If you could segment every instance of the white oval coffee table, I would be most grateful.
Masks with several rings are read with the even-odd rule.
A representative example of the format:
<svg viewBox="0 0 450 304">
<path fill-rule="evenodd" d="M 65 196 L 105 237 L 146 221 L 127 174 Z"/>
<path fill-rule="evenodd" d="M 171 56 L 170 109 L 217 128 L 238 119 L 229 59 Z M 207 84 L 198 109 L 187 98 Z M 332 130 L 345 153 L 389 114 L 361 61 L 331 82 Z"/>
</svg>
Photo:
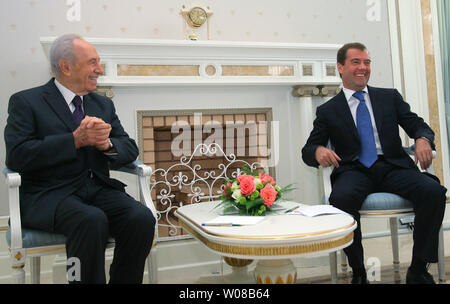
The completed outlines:
<svg viewBox="0 0 450 304">
<path fill-rule="evenodd" d="M 241 278 L 245 283 L 246 267 L 253 259 L 258 260 L 254 273 L 254 281 L 258 283 L 295 283 L 297 274 L 291 259 L 309 254 L 335 252 L 350 245 L 353 240 L 353 232 L 357 224 L 353 217 L 347 214 L 322 215 L 315 217 L 307 217 L 302 215 L 286 214 L 282 211 L 265 216 L 263 221 L 255 225 L 234 227 L 212 226 L 202 226 L 202 224 L 221 215 L 221 207 L 216 208 L 220 201 L 213 201 L 182 206 L 175 213 L 179 220 L 180 225 L 214 252 L 224 256 L 227 263 L 234 267 L 231 276 L 225 281 L 236 282 Z M 299 204 L 294 202 L 282 202 L 286 209 Z M 300 204 L 302 208 L 309 206 Z"/>
</svg>

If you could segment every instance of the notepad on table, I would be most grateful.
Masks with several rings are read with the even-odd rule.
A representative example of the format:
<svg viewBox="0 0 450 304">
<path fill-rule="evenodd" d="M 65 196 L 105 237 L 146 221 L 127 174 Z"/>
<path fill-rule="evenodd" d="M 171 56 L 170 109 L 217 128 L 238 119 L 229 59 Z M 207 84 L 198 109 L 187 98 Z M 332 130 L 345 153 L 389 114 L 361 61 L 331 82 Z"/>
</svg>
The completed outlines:
<svg viewBox="0 0 450 304">
<path fill-rule="evenodd" d="M 345 212 L 333 206 L 329 205 L 310 205 L 312 206 L 301 207 L 303 208 L 298 208 L 290 212 L 289 214 L 299 214 L 311 217 L 322 215 L 335 214 L 345 214 Z"/>
<path fill-rule="evenodd" d="M 219 216 L 215 218 L 206 222 L 202 223 L 202 226 L 238 226 L 253 225 L 257 224 L 261 222 L 265 219 L 265 217 L 253 216 Z"/>
</svg>

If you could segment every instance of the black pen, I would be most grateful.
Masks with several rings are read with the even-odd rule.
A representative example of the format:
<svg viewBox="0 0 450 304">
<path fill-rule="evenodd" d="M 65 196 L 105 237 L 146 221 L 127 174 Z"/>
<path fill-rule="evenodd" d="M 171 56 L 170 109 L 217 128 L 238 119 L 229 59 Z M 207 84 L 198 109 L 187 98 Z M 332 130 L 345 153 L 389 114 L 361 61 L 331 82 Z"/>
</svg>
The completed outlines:
<svg viewBox="0 0 450 304">
<path fill-rule="evenodd" d="M 202 226 L 219 226 L 224 227 L 239 226 L 243 226 L 239 224 L 227 223 L 203 223 Z"/>
<path fill-rule="evenodd" d="M 301 206 L 296 206 L 294 207 L 293 207 L 285 211 L 285 213 L 289 213 L 300 207 Z"/>
</svg>

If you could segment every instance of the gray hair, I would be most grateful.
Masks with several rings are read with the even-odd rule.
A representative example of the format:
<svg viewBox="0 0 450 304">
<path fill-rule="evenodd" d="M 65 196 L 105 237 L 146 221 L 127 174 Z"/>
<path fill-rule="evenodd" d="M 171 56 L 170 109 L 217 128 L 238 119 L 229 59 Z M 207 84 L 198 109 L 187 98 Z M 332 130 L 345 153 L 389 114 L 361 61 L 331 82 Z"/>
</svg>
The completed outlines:
<svg viewBox="0 0 450 304">
<path fill-rule="evenodd" d="M 54 75 L 57 76 L 62 72 L 59 65 L 59 60 L 63 59 L 75 64 L 76 60 L 76 56 L 73 47 L 73 41 L 77 39 L 82 39 L 82 37 L 78 35 L 74 34 L 66 34 L 57 38 L 53 43 L 50 50 L 50 60 L 51 70 Z"/>
</svg>

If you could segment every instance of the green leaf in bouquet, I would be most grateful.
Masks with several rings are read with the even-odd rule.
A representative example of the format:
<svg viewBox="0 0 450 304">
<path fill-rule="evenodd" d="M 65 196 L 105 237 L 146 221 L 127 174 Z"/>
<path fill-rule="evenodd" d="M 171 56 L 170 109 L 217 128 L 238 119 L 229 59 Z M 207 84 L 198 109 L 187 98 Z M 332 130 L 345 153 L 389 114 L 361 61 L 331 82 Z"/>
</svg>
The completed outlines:
<svg viewBox="0 0 450 304">
<path fill-rule="evenodd" d="M 264 200 L 261 198 L 257 198 L 257 199 L 250 201 L 247 202 L 246 207 L 247 211 L 253 208 L 262 205 L 260 204 L 264 204 Z"/>
</svg>

